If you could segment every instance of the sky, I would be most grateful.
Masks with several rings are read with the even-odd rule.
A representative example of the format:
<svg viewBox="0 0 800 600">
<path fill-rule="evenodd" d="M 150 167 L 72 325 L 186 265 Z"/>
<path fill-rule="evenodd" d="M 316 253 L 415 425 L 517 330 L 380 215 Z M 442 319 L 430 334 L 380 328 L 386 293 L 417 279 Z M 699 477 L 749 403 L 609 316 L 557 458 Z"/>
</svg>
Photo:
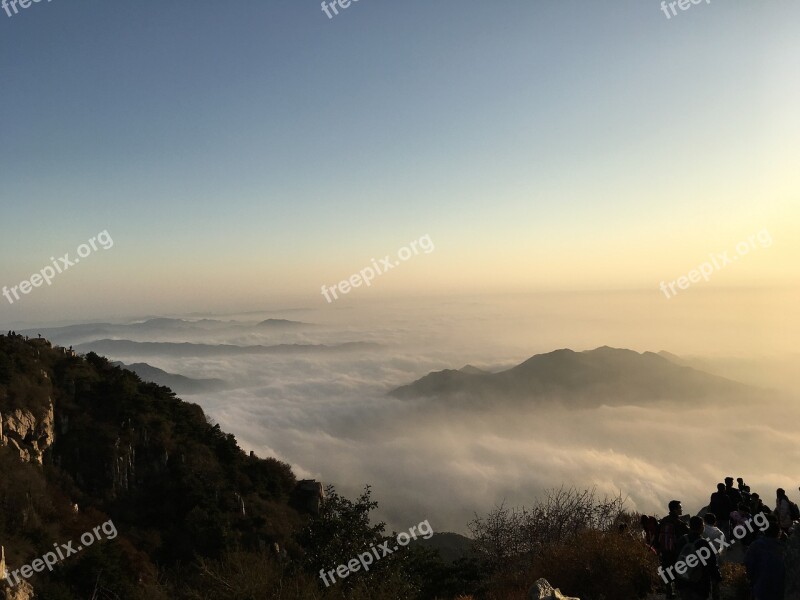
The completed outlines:
<svg viewBox="0 0 800 600">
<path fill-rule="evenodd" d="M 70 2 L 55 0 L 34 4 L 10 17 L 0 10 L 0 83 L 4 108 L 0 136 L 0 286 L 13 286 L 104 231 L 115 242 L 12 304 L 0 297 L 0 321 L 12 323 L 129 314 L 153 314 L 325 303 L 319 292 L 426 234 L 436 251 L 419 255 L 348 298 L 563 291 L 659 290 L 660 281 L 669 282 L 763 230 L 772 241 L 694 287 L 771 290 L 796 285 L 800 242 L 800 112 L 800 43 L 796 34 L 800 6 L 791 2 L 701 3 L 668 19 L 656 1 L 406 1 L 360 0 L 330 20 L 314 1 Z"/>
<path fill-rule="evenodd" d="M 359 355 L 236 359 L 111 356 L 111 360 L 145 361 L 173 373 L 229 380 L 234 388 L 193 398 L 246 448 L 290 462 L 297 473 L 340 485 L 351 496 L 372 482 L 388 520 L 401 528 L 427 515 L 460 532 L 471 515 L 502 501 L 520 502 L 551 485 L 587 483 L 632 494 L 635 507 L 653 511 L 672 497 L 676 480 L 688 505 L 697 510 L 722 473 L 740 471 L 762 490 L 797 481 L 797 455 L 768 470 L 775 441 L 798 448 L 792 424 L 800 403 L 774 395 L 796 390 L 800 240 L 800 37 L 800 3 L 704 1 L 667 18 L 659 0 L 509 0 L 501 2 L 359 0 L 329 19 L 316 0 L 84 2 L 40 1 L 7 16 L 0 0 L 0 329 L 168 315 L 238 319 L 253 330 L 207 343 L 278 344 L 254 323 L 269 316 L 309 322 L 316 337 L 291 337 L 286 343 L 379 342 L 380 349 Z M 684 412 L 650 405 L 598 408 L 567 414 L 522 410 L 452 415 L 433 404 L 410 405 L 387 399 L 386 392 L 436 370 L 473 364 L 498 371 L 555 348 L 589 349 L 605 345 L 641 351 L 668 350 L 749 384 L 769 386 L 752 417 L 699 404 Z M 386 259 L 393 268 L 346 293 L 336 284 Z M 705 457 L 686 479 L 688 455 Z M 339 296 L 327 303 L 321 288 L 339 287 Z M 752 450 L 742 463 L 741 441 Z"/>
</svg>

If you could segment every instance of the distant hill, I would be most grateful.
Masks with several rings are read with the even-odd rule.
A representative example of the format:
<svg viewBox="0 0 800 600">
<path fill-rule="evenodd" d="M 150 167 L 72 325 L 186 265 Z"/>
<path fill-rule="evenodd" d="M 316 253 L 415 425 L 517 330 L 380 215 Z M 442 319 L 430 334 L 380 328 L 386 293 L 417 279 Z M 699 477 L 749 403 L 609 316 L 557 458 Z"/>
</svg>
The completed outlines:
<svg viewBox="0 0 800 600">
<path fill-rule="evenodd" d="M 234 355 L 261 354 L 303 354 L 322 353 L 331 354 L 374 349 L 380 347 L 378 344 L 362 342 L 352 342 L 335 345 L 309 344 L 282 344 L 270 346 L 257 345 L 243 346 L 224 344 L 210 344 L 163 342 L 140 342 L 125 340 L 102 339 L 78 345 L 74 349 L 81 354 L 92 351 L 99 354 L 111 356 L 130 355 L 151 355 L 177 357 L 213 356 Z"/>
<path fill-rule="evenodd" d="M 180 375 L 167 372 L 146 363 L 136 363 L 128 365 L 118 361 L 110 364 L 135 372 L 144 382 L 151 382 L 163 386 L 168 387 L 178 394 L 193 394 L 207 392 L 219 391 L 227 387 L 226 382 L 220 379 L 195 379 Z"/>
<path fill-rule="evenodd" d="M 472 367 L 434 372 L 414 382 L 391 391 L 390 395 L 399 398 L 432 397 L 448 398 L 457 397 L 462 400 L 494 402 L 517 399 L 534 399 L 540 401 L 561 401 L 571 406 L 595 406 L 603 404 L 615 405 L 663 400 L 678 401 L 712 397 L 742 397 L 752 392 L 753 388 L 679 364 L 652 352 L 638 353 L 631 350 L 602 347 L 594 350 L 580 352 L 564 349 L 534 356 L 513 368 L 497 373 L 488 373 Z"/>
<path fill-rule="evenodd" d="M 299 329 L 311 327 L 311 324 L 283 319 L 276 319 L 270 318 L 258 323 L 258 327 L 265 328 L 263 327 L 278 329 Z"/>
<path fill-rule="evenodd" d="M 467 374 L 478 374 L 480 375 L 489 374 L 489 372 L 478 368 L 471 365 L 466 365 L 459 371 Z"/>
<path fill-rule="evenodd" d="M 431 549 L 436 551 L 445 563 L 452 563 L 460 559 L 468 556 L 474 545 L 473 540 L 457 533 L 443 532 L 433 534 L 430 539 L 418 538 L 412 545 Z"/>
</svg>

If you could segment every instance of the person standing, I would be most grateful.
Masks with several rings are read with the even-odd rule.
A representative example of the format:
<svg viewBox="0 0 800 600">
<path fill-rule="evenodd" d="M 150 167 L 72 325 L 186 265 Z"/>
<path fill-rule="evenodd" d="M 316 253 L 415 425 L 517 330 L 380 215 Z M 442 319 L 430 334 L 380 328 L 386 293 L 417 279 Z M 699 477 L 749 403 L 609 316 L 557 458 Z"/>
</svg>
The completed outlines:
<svg viewBox="0 0 800 600">
<path fill-rule="evenodd" d="M 703 547 L 709 557 L 695 565 L 687 562 L 690 570 L 686 577 L 678 580 L 678 588 L 681 594 L 681 600 L 708 600 L 710 595 L 715 600 L 719 600 L 719 583 L 722 579 L 717 560 L 717 556 L 709 541 L 703 537 L 705 525 L 703 518 L 695 516 L 690 519 L 690 532 L 681 538 L 679 545 L 683 550 L 681 558 L 694 555 L 696 564 L 698 556 L 704 556 L 700 552 Z"/>
<path fill-rule="evenodd" d="M 780 526 L 783 532 L 787 534 L 793 523 L 791 502 L 788 498 L 784 489 L 778 488 L 776 492 L 777 496 L 776 501 L 776 507 L 774 513 L 778 520 Z"/>
<path fill-rule="evenodd" d="M 673 500 L 668 503 L 669 514 L 659 522 L 657 544 L 661 565 L 664 571 L 675 565 L 681 549 L 679 545 L 681 538 L 689 533 L 689 528 L 680 518 L 683 511 L 681 501 Z M 675 598 L 674 580 L 666 584 L 667 600 Z"/>
<path fill-rule="evenodd" d="M 716 526 L 717 518 L 715 514 L 711 512 L 707 512 L 703 517 L 705 524 L 704 533 L 704 537 L 710 541 L 714 547 L 717 554 L 721 554 L 724 552 L 726 537 L 723 531 Z"/>
<path fill-rule="evenodd" d="M 757 539 L 749 548 L 745 556 L 745 564 L 755 600 L 784 600 L 786 571 L 784 560 L 784 546 L 779 540 L 781 533 L 781 528 L 778 522 L 773 517 L 763 536 Z"/>
<path fill-rule="evenodd" d="M 726 477 L 725 482 L 726 492 L 731 502 L 732 506 L 731 510 L 735 510 L 742 501 L 742 494 L 737 488 L 733 487 L 733 477 Z"/>
<path fill-rule="evenodd" d="M 734 509 L 726 490 L 724 482 L 717 485 L 717 491 L 711 495 L 709 506 L 709 512 L 713 513 L 717 518 L 717 527 L 724 532 L 726 536 L 730 536 L 729 522 L 730 514 Z"/>
</svg>

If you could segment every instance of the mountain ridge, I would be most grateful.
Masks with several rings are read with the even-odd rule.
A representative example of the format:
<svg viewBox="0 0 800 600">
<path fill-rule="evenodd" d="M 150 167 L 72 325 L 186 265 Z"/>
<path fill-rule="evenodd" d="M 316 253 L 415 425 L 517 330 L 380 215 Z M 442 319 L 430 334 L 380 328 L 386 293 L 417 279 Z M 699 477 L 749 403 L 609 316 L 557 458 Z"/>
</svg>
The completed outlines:
<svg viewBox="0 0 800 600">
<path fill-rule="evenodd" d="M 497 373 L 491 373 L 472 368 L 457 370 L 448 369 L 430 373 L 413 382 L 390 391 L 389 396 L 404 399 L 427 397 L 447 398 L 457 396 L 472 400 L 487 397 L 512 399 L 533 398 L 544 401 L 561 400 L 577 406 L 598 406 L 598 398 L 607 404 L 625 404 L 633 401 L 654 400 L 674 400 L 725 395 L 738 397 L 756 389 L 731 380 L 676 363 L 653 352 L 638 353 L 632 350 L 602 346 L 591 350 L 578 352 L 565 348 L 533 356 L 513 367 Z"/>
<path fill-rule="evenodd" d="M 116 360 L 112 365 L 134 372 L 144 381 L 167 387 L 179 394 L 193 394 L 203 392 L 219 391 L 228 386 L 224 380 L 212 378 L 192 378 L 177 374 L 168 372 L 143 362 L 128 364 Z"/>
</svg>

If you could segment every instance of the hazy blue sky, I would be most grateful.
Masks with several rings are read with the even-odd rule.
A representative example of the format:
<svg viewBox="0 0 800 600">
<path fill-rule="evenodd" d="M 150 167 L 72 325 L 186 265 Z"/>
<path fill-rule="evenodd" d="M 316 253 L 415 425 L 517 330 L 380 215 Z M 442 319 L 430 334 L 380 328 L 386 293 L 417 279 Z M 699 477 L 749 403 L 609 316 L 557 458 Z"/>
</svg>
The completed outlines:
<svg viewBox="0 0 800 600">
<path fill-rule="evenodd" d="M 426 233 L 436 242 L 436 252 L 416 258 L 373 289 L 377 293 L 653 288 L 767 226 L 776 244 L 715 278 L 713 285 L 787 284 L 797 280 L 800 162 L 799 4 L 788 2 L 704 2 L 668 20 L 655 1 L 542 0 L 487 2 L 361 0 L 330 21 L 315 0 L 75 2 L 55 0 L 32 5 L 11 18 L 0 10 L 0 83 L 4 108 L 0 128 L 0 286 L 15 284 L 100 231 L 108 230 L 116 244 L 13 306 L 1 301 L 0 319 L 52 313 L 67 304 L 152 310 L 250 304 L 289 294 L 319 302 L 320 284 L 332 284 Z"/>
</svg>

